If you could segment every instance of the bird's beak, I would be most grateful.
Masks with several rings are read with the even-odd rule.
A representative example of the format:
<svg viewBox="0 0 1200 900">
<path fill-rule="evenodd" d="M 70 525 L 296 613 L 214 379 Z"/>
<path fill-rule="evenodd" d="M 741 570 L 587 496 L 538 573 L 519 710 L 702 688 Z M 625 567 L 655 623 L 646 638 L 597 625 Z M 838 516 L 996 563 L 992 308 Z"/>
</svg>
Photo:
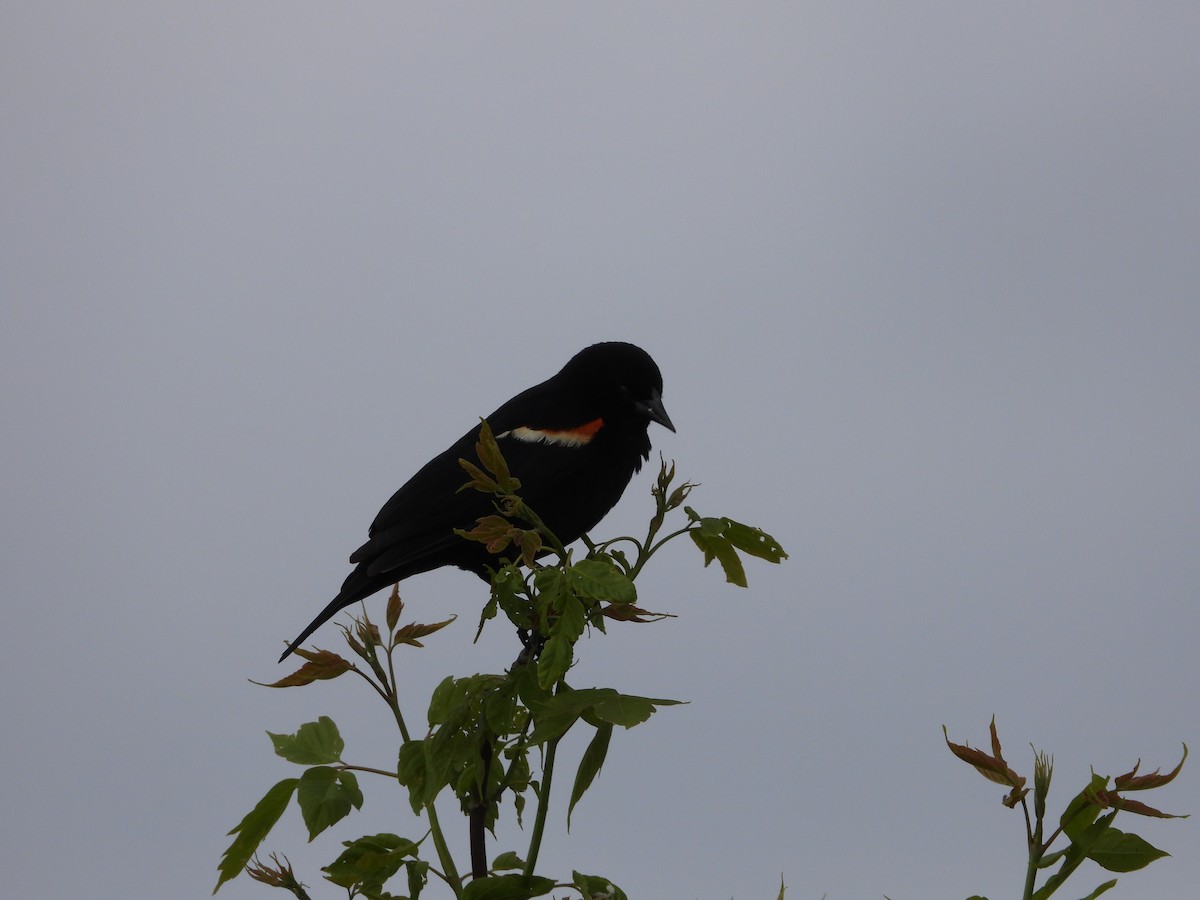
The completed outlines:
<svg viewBox="0 0 1200 900">
<path fill-rule="evenodd" d="M 674 433 L 676 430 L 669 416 L 666 411 L 659 394 L 655 392 L 652 396 L 649 401 L 638 403 L 637 408 L 651 420 L 662 425 Z"/>
</svg>

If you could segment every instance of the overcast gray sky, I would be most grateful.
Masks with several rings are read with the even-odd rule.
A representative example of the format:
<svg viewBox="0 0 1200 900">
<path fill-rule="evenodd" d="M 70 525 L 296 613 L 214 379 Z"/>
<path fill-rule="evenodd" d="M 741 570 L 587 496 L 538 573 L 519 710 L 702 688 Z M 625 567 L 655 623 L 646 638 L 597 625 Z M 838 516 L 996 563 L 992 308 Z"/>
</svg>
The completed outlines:
<svg viewBox="0 0 1200 900">
<path fill-rule="evenodd" d="M 377 700 L 351 683 L 272 693 L 246 681 L 279 678 L 278 651 L 334 594 L 374 512 L 398 485 L 475 420 L 597 339 L 634 340 L 658 359 L 677 436 L 655 427 L 653 441 L 699 488 L 693 506 L 764 526 L 792 553 L 785 566 L 750 565 L 750 591 L 729 587 L 685 545 L 661 556 L 640 584 L 645 605 L 680 617 L 585 642 L 573 683 L 690 700 L 615 738 L 607 765 L 563 840 L 565 807 L 552 814 L 546 872 L 603 872 L 636 898 L 774 898 L 782 872 L 792 899 L 1017 897 L 1023 872 L 1023 824 L 992 786 L 948 753 L 941 733 L 980 746 L 994 713 L 1011 762 L 1028 773 L 1032 743 L 1056 756 L 1055 810 L 1097 772 L 1175 765 L 1182 741 L 1199 748 L 1200 570 L 1200 4 L 1174 3 L 411 4 L 14 2 L 0 13 L 0 385 L 4 627 L 0 671 L 4 894 L 29 898 L 207 896 L 230 829 L 271 784 L 298 771 L 273 755 L 266 736 L 328 714 L 341 725 L 353 761 L 389 766 L 395 743 Z M 441 677 L 503 668 L 515 647 L 502 628 L 471 646 L 481 584 L 463 572 L 414 577 L 403 592 L 416 619 L 464 618 L 408 660 L 414 719 Z M 369 783 L 367 808 L 309 846 L 293 810 L 267 846 L 287 853 L 316 896 L 338 896 L 318 873 L 344 839 L 382 830 L 419 834 L 401 796 Z M 1193 898 L 1200 879 L 1200 821 L 1125 821 L 1174 856 L 1121 879 L 1114 897 Z M 650 510 L 644 473 L 598 535 L 641 526 Z M 1200 814 L 1196 763 L 1151 803 Z M 272 895 L 243 877 L 221 890 L 228 900 Z M 1075 897 L 1107 877 L 1094 868 L 1076 876 Z M 525 846 L 506 824 L 501 845 Z"/>
</svg>

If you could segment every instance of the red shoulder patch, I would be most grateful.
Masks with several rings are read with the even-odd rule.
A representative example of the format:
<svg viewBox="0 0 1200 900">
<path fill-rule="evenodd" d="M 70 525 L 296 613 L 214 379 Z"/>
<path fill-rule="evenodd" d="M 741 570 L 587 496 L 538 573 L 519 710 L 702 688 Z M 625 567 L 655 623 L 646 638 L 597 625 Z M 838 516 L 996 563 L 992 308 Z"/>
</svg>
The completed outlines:
<svg viewBox="0 0 1200 900">
<path fill-rule="evenodd" d="M 499 438 L 509 437 L 529 443 L 544 443 L 562 446 L 574 447 L 586 445 L 604 425 L 603 418 L 596 418 L 580 426 L 569 429 L 536 429 L 522 426 L 500 434 Z"/>
</svg>

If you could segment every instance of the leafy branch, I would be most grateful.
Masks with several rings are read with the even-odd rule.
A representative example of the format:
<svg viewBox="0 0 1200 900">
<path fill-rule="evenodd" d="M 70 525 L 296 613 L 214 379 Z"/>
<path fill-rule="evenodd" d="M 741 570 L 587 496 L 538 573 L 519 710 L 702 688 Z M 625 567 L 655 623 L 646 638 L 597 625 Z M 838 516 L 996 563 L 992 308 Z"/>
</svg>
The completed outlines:
<svg viewBox="0 0 1200 900">
<path fill-rule="evenodd" d="M 387 602 L 384 632 L 364 614 L 342 629 L 350 658 L 325 650 L 297 649 L 303 665 L 268 688 L 298 687 L 354 674 L 388 706 L 401 736 L 395 768 L 345 762 L 343 741 L 334 722 L 324 716 L 289 735 L 269 734 L 277 756 L 306 767 L 300 776 L 278 782 L 230 833 L 235 838 L 220 860 L 217 888 L 244 870 L 256 880 L 308 898 L 285 858 L 262 862 L 257 851 L 295 796 L 311 840 L 364 804 L 356 773 L 381 776 L 404 789 L 412 812 L 426 821 L 425 834 L 416 840 L 393 834 L 368 835 L 344 843 L 341 855 L 322 870 L 326 880 L 372 900 L 417 899 L 433 873 L 462 900 L 525 900 L 561 888 L 575 889 L 587 900 L 596 896 L 624 900 L 625 894 L 605 878 L 573 872 L 570 881 L 559 882 L 536 873 L 561 739 L 581 722 L 594 732 L 576 767 L 568 807 L 568 821 L 603 766 L 615 727 L 631 728 L 678 701 L 622 693 L 610 687 L 575 688 L 566 681 L 581 636 L 605 632 L 611 622 L 650 623 L 668 616 L 639 607 L 635 580 L 660 547 L 686 534 L 703 553 L 705 566 L 717 559 L 730 583 L 746 586 L 742 554 L 776 563 L 787 557 L 779 543 L 762 531 L 726 518 L 703 517 L 684 504 L 696 484 L 674 484 L 675 468 L 663 461 L 652 492 L 655 508 L 644 539 L 620 537 L 598 543 L 583 539 L 588 553 L 578 561 L 524 500 L 485 421 L 476 450 L 478 462 L 460 461 L 470 480 L 464 487 L 493 495 L 495 511 L 459 533 L 464 539 L 481 542 L 497 559 L 478 629 L 502 613 L 520 635 L 521 652 L 507 672 L 445 678 L 434 690 L 425 713 L 429 729 L 422 735 L 411 732 L 401 708 L 396 656 L 403 647 L 416 649 L 455 619 L 428 624 L 402 622 L 404 607 L 396 588 Z M 484 844 L 507 803 L 521 826 L 529 799 L 537 805 L 525 855 L 509 849 L 488 863 Z M 470 876 L 462 876 L 450 851 L 435 803 L 450 792 L 468 821 L 471 850 Z M 686 519 L 671 531 L 665 524 L 681 507 Z M 396 894 L 391 886 L 403 869 L 406 894 Z M 432 844 L 437 867 L 421 855 L 426 839 Z"/>
<path fill-rule="evenodd" d="M 1017 774 L 1004 759 L 994 720 L 990 724 L 991 753 L 945 739 L 951 751 L 990 781 L 1011 788 L 1002 802 L 1010 809 L 1020 805 L 1024 814 L 1028 855 L 1022 900 L 1047 900 L 1084 861 L 1089 859 L 1108 871 L 1124 873 L 1140 869 L 1167 854 L 1137 835 L 1111 827 L 1118 811 L 1156 818 L 1180 818 L 1121 795 L 1128 792 L 1154 789 L 1170 783 L 1181 770 L 1188 754 L 1185 743 L 1181 760 L 1168 774 L 1159 771 L 1139 776 L 1140 760 L 1131 771 L 1112 779 L 1093 773 L 1087 786 L 1071 800 L 1049 837 L 1044 836 L 1047 797 L 1053 771 L 1053 758 L 1035 749 L 1034 768 L 1034 813 L 1031 819 L 1027 798 L 1029 791 L 1026 778 Z M 1116 878 L 1100 884 L 1082 900 L 1093 900 L 1116 885 Z M 1039 872 L 1057 865 L 1058 869 L 1049 875 L 1039 889 L 1036 885 Z M 1050 847 L 1062 836 L 1068 840 L 1067 846 L 1053 852 Z M 969 900 L 985 900 L 978 896 Z"/>
</svg>

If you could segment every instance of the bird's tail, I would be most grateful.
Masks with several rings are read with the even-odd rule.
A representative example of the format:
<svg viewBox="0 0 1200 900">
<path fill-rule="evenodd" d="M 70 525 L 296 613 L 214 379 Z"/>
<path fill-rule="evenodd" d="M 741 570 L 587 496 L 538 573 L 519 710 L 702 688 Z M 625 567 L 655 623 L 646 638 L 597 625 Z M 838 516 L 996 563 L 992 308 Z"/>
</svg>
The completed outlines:
<svg viewBox="0 0 1200 900">
<path fill-rule="evenodd" d="M 280 663 L 322 625 L 332 618 L 339 611 L 391 584 L 403 577 L 403 572 L 399 577 L 368 575 L 367 566 L 363 564 L 358 566 L 346 579 L 337 595 L 300 634 L 297 638 L 290 643 L 280 658 Z"/>
<path fill-rule="evenodd" d="M 280 663 L 286 658 L 322 625 L 334 616 L 339 611 L 357 601 L 360 597 L 354 596 L 347 597 L 347 593 L 344 588 L 318 615 L 287 647 L 279 659 Z"/>
</svg>

